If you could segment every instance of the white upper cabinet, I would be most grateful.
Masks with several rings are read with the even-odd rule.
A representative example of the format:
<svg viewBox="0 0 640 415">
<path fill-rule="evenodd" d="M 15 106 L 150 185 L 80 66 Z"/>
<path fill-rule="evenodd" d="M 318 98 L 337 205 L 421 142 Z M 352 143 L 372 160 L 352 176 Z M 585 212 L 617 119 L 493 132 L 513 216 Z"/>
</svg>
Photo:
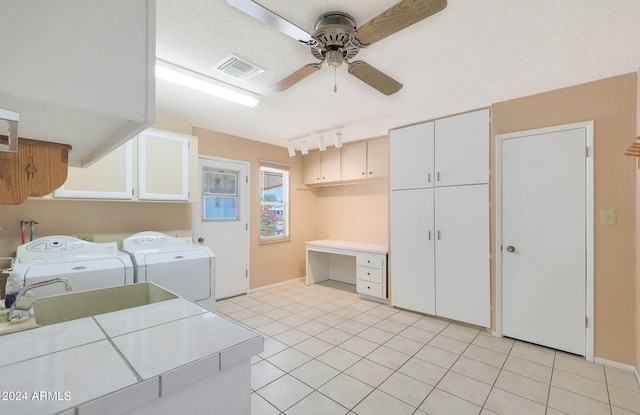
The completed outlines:
<svg viewBox="0 0 640 415">
<path fill-rule="evenodd" d="M 142 200 L 168 200 L 185 201 L 189 199 L 189 136 L 152 129 L 148 129 L 138 136 L 138 165 L 139 191 L 138 198 Z"/>
<path fill-rule="evenodd" d="M 435 171 L 436 179 L 435 186 L 489 183 L 489 109 L 485 109 L 441 119 L 435 121 Z"/>
<path fill-rule="evenodd" d="M 367 141 L 357 141 L 359 142 L 345 143 L 342 148 L 342 180 L 352 180 L 365 179 L 367 176 Z"/>
<path fill-rule="evenodd" d="M 434 122 L 429 122 L 393 130 L 390 133 L 390 161 L 392 168 L 392 173 L 390 179 L 390 189 L 395 190 L 433 187 L 434 179 L 433 175 L 434 169 Z"/>
<path fill-rule="evenodd" d="M 0 14 L 0 48 L 3 52 L 0 68 L 0 107 L 20 113 L 21 119 L 18 126 L 18 136 L 43 141 L 70 144 L 69 164 L 73 166 L 87 165 L 107 154 L 152 124 L 155 118 L 155 0 L 111 0 L 107 1 L 85 0 L 22 0 L 3 2 Z"/>
<path fill-rule="evenodd" d="M 305 184 L 318 184 L 328 182 L 335 182 L 340 180 L 341 176 L 341 152 L 339 148 L 329 147 L 324 151 L 314 150 L 304 156 L 304 166 L 303 179 Z"/>
</svg>

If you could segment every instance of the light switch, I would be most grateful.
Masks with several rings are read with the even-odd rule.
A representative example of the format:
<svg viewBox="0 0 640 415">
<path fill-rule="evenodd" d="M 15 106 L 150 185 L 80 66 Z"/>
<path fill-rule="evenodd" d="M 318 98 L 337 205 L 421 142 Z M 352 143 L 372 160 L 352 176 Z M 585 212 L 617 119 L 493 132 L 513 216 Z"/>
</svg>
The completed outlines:
<svg viewBox="0 0 640 415">
<path fill-rule="evenodd" d="M 614 209 L 601 209 L 600 212 L 600 224 L 605 225 L 616 225 L 616 210 Z"/>
</svg>

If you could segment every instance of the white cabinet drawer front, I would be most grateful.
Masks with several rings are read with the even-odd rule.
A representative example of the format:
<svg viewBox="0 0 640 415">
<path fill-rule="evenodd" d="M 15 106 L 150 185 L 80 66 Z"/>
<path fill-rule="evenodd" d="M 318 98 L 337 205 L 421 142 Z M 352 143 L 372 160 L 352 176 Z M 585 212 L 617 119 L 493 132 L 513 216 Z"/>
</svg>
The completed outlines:
<svg viewBox="0 0 640 415">
<path fill-rule="evenodd" d="M 362 280 L 379 283 L 383 283 L 383 273 L 381 269 L 369 268 L 370 267 L 357 266 L 357 279 Z"/>
<path fill-rule="evenodd" d="M 370 295 L 370 296 L 381 297 L 383 296 L 383 291 L 382 284 L 375 283 L 367 281 L 358 280 L 356 285 L 358 293 Z"/>
<path fill-rule="evenodd" d="M 383 268 L 383 256 L 379 255 L 357 255 L 357 263 L 358 267 L 362 266 L 381 269 Z"/>
</svg>

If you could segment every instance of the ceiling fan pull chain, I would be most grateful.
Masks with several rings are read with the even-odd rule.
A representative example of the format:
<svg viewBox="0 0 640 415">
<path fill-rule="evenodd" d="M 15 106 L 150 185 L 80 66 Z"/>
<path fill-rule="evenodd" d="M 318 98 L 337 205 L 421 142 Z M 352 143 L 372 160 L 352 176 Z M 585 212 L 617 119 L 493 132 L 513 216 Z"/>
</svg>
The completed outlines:
<svg viewBox="0 0 640 415">
<path fill-rule="evenodd" d="M 337 68 L 334 68 L 334 93 L 337 93 Z"/>
</svg>

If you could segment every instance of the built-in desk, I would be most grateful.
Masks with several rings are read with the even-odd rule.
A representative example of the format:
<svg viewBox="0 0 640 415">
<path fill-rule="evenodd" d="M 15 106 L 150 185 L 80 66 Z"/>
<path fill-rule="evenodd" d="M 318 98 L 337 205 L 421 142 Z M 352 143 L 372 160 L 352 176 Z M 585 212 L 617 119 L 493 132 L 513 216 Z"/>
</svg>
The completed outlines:
<svg viewBox="0 0 640 415">
<path fill-rule="evenodd" d="M 330 279 L 356 285 L 356 290 L 362 297 L 383 302 L 387 302 L 387 259 L 388 249 L 387 245 L 327 239 L 325 240 L 309 241 L 305 243 L 306 251 L 306 284 L 309 285 Z"/>
</svg>

